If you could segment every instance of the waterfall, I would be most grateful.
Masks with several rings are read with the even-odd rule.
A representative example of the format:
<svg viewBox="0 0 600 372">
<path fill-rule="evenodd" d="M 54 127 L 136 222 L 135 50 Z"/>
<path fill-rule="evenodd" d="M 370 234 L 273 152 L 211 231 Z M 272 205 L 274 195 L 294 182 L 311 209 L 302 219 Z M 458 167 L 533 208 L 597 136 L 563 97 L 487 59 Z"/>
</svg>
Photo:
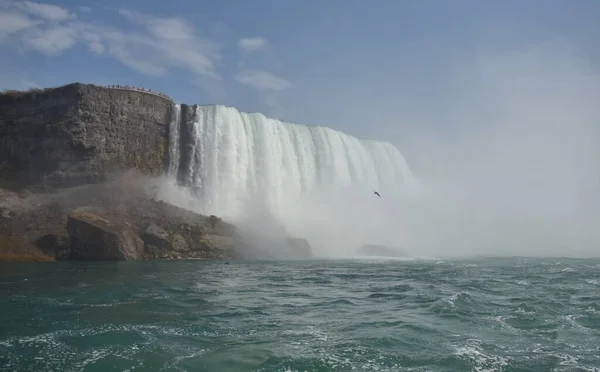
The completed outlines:
<svg viewBox="0 0 600 372">
<path fill-rule="evenodd" d="M 303 196 L 319 190 L 333 190 L 334 194 L 343 189 L 355 188 L 371 199 L 374 189 L 386 197 L 414 188 L 415 180 L 401 152 L 390 143 L 360 139 L 326 127 L 299 125 L 268 118 L 258 113 L 244 113 L 230 107 L 216 105 L 191 107 L 185 105 L 175 106 L 171 128 L 170 147 L 171 160 L 169 171 L 171 176 L 176 176 L 180 184 L 193 188 L 201 212 L 229 216 L 238 216 L 248 204 L 265 209 L 276 215 L 281 215 L 286 209 L 297 207 Z"/>
</svg>

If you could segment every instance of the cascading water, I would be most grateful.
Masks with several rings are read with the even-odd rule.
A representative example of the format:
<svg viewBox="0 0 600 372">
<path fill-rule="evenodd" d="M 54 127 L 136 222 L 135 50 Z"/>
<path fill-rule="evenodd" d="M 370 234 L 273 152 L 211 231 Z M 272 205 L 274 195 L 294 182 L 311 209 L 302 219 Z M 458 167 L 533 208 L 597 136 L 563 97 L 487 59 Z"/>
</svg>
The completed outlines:
<svg viewBox="0 0 600 372">
<path fill-rule="evenodd" d="M 299 125 L 268 118 L 258 113 L 243 113 L 230 106 L 178 106 L 174 107 L 170 139 L 170 175 L 177 178 L 179 184 L 195 191 L 194 209 L 203 214 L 214 214 L 234 220 L 252 215 L 259 216 L 259 211 L 273 217 L 288 228 L 306 236 L 306 232 L 298 228 L 300 219 L 321 223 L 319 219 L 334 219 L 357 214 L 362 199 L 363 205 L 389 203 L 401 194 L 415 190 L 415 180 L 404 158 L 398 149 L 389 143 L 360 139 L 326 127 Z M 385 199 L 374 199 L 373 190 L 378 190 Z M 360 228 L 346 224 L 351 229 L 356 230 Z M 336 210 L 326 210 L 328 205 Z M 331 226 L 331 221 L 322 221 Z"/>
<path fill-rule="evenodd" d="M 334 187 L 363 186 L 367 192 L 374 190 L 394 192 L 414 188 L 415 180 L 402 154 L 390 143 L 359 139 L 329 128 L 288 123 L 266 117 L 257 113 L 242 113 L 231 107 L 219 106 L 198 106 L 189 122 L 188 130 L 193 146 L 184 151 L 191 151 L 186 169 L 180 169 L 180 129 L 176 123 L 181 119 L 180 106 L 176 104 L 171 125 L 170 146 L 171 160 L 169 170 L 170 175 L 180 174 L 183 185 L 197 188 L 197 193 L 203 212 L 236 215 L 244 202 L 249 198 L 259 198 L 271 210 L 275 212 L 286 204 L 285 199 L 310 192 L 319 187 Z"/>
</svg>

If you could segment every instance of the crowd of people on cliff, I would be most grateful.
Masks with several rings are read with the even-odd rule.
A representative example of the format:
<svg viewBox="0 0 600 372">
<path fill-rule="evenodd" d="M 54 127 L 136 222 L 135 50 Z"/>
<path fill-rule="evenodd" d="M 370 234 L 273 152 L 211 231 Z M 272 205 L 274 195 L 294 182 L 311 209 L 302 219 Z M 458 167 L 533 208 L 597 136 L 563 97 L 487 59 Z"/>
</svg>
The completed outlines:
<svg viewBox="0 0 600 372">
<path fill-rule="evenodd" d="M 149 93 L 157 95 L 163 97 L 172 101 L 171 97 L 163 93 L 155 91 L 145 88 L 126 85 L 118 85 L 114 84 L 116 85 L 110 85 L 106 86 L 109 88 L 118 89 L 123 89 L 137 91 Z"/>
</svg>

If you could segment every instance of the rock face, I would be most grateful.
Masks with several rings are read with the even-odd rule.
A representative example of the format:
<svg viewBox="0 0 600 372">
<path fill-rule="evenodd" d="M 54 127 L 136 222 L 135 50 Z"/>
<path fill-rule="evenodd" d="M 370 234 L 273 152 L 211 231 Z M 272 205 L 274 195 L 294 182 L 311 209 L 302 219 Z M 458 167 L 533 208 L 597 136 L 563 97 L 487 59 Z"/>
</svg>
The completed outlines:
<svg viewBox="0 0 600 372">
<path fill-rule="evenodd" d="M 144 251 L 144 243 L 140 237 L 135 232 L 128 228 L 121 226 L 116 226 L 109 221 L 95 214 L 78 210 L 68 216 L 67 231 L 71 240 L 71 258 L 83 260 L 135 260 L 141 258 Z"/>
<path fill-rule="evenodd" d="M 172 110 L 172 104 L 168 99 L 146 93 L 105 88 L 86 84 L 76 83 L 57 88 L 33 91 L 0 94 L 0 187 L 10 189 L 28 188 L 45 190 L 105 181 L 113 172 L 134 168 L 150 175 L 161 175 L 168 163 L 168 133 Z"/>
<path fill-rule="evenodd" d="M 152 222 L 144 232 L 142 236 L 143 241 L 145 246 L 145 252 L 151 257 L 159 257 L 168 255 L 169 250 L 171 249 L 172 243 L 169 238 L 168 232 L 162 228 L 153 223 Z"/>
<path fill-rule="evenodd" d="M 244 257 L 244 237 L 239 235 L 236 227 L 215 216 L 204 216 L 151 198 L 153 186 L 151 179 L 133 171 L 107 183 L 77 187 L 50 194 L 31 194 L 24 197 L 15 192 L 0 191 L 0 261 L 13 260 L 23 261 L 73 259 L 90 260 L 176 259 L 235 259 Z"/>
</svg>

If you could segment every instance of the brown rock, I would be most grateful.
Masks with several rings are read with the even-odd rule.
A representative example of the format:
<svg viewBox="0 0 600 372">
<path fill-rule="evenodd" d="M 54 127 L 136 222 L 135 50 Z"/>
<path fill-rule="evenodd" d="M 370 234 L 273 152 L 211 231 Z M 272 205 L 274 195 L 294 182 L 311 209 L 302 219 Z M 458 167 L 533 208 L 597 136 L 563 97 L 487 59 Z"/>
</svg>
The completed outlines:
<svg viewBox="0 0 600 372">
<path fill-rule="evenodd" d="M 154 223 L 151 223 L 141 236 L 144 242 L 144 252 L 150 257 L 154 258 L 161 257 L 164 253 L 170 249 L 171 245 L 168 234 L 164 229 L 158 226 Z"/>
<path fill-rule="evenodd" d="M 69 215 L 67 226 L 67 230 L 71 239 L 72 255 L 73 259 L 90 260 L 133 260 L 142 258 L 144 247 L 144 243 L 140 237 L 133 231 L 125 227 L 115 225 L 106 219 L 95 214 L 86 211 L 78 210 Z"/>
<path fill-rule="evenodd" d="M 190 249 L 189 245 L 187 241 L 182 235 L 178 234 L 173 234 L 173 237 L 171 245 L 172 249 L 176 251 L 186 251 Z"/>
<path fill-rule="evenodd" d="M 236 227 L 216 216 L 204 216 L 170 204 L 152 199 L 150 195 L 154 180 L 137 172 L 129 172 L 112 181 L 104 183 L 70 188 L 50 193 L 33 193 L 24 199 L 14 192 L 0 190 L 0 206 L 2 210 L 0 215 L 0 260 L 61 260 L 66 259 L 99 260 L 148 259 L 225 259 L 287 257 L 286 235 L 274 241 L 259 240 L 248 245 L 251 240 Z M 290 250 L 295 252 L 292 256 L 307 257 L 306 247 L 292 241 Z M 272 254 L 259 250 L 266 245 L 283 254 Z"/>
</svg>

